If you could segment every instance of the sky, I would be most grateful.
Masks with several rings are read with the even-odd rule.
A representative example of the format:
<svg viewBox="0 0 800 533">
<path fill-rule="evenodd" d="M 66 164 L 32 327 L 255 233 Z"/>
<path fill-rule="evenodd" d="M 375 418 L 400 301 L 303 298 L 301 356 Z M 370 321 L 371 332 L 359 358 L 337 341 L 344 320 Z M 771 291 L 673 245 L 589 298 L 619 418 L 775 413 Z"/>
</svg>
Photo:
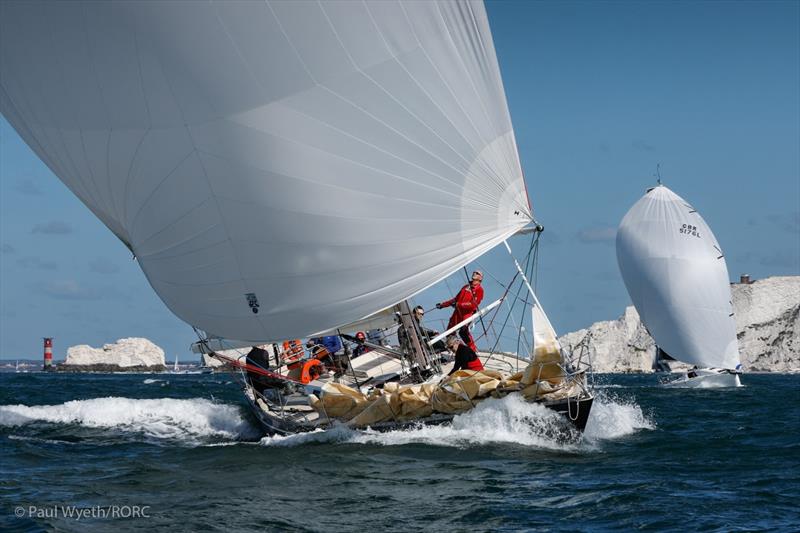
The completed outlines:
<svg viewBox="0 0 800 533">
<path fill-rule="evenodd" d="M 711 226 L 725 253 L 732 281 L 745 272 L 755 279 L 780 275 L 800 275 L 800 2 L 546 2 L 497 1 L 486 3 L 521 159 L 536 219 L 545 227 L 539 254 L 537 293 L 557 332 L 565 333 L 620 316 L 630 301 L 617 268 L 614 241 L 616 227 L 625 213 L 654 182 L 658 163 L 664 184 L 693 204 Z M 31 151 L 4 119 L 0 119 L 0 359 L 40 358 L 43 336 L 54 336 L 54 359 L 63 359 L 68 346 L 79 344 L 102 345 L 123 337 L 144 336 L 165 349 L 168 359 L 192 360 L 188 347 L 196 338 L 192 329 L 169 312 L 152 290 L 129 251 L 74 196 Z M 463 274 L 417 298 L 427 308 L 458 288 Z M 508 271 L 501 250 L 480 260 L 482 268 Z M 435 323 L 448 318 L 445 310 L 428 313 Z M 487 302 L 501 290 L 487 280 Z"/>
</svg>

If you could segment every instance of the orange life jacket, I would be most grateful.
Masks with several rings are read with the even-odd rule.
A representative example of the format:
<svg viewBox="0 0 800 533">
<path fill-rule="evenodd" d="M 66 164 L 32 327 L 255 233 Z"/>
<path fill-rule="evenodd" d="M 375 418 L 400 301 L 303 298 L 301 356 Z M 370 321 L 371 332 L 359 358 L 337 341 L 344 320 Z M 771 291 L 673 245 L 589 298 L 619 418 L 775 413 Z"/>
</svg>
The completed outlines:
<svg viewBox="0 0 800 533">
<path fill-rule="evenodd" d="M 284 364 L 295 362 L 304 356 L 305 351 L 300 340 L 298 339 L 295 339 L 282 342 L 283 352 L 282 357 Z"/>
<path fill-rule="evenodd" d="M 303 366 L 300 377 L 301 384 L 308 384 L 315 379 L 312 375 L 312 368 L 318 367 L 315 373 L 317 377 L 321 373 L 322 369 L 322 364 L 319 360 L 315 359 L 311 359 L 302 364 Z"/>
</svg>

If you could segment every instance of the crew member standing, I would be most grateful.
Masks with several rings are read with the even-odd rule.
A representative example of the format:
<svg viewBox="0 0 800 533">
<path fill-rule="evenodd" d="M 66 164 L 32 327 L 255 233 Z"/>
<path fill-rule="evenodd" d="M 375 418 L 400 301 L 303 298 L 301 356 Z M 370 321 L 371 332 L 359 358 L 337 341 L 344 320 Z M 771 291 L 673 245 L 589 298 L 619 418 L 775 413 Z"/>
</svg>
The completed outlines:
<svg viewBox="0 0 800 533">
<path fill-rule="evenodd" d="M 481 270 L 476 270 L 472 275 L 470 283 L 461 288 L 455 297 L 451 299 L 436 305 L 438 309 L 452 306 L 455 308 L 447 326 L 448 330 L 457 324 L 473 315 L 478 309 L 484 295 L 484 291 L 481 284 L 483 276 Z M 477 348 L 468 326 L 464 325 L 458 331 L 459 335 L 464 342 L 471 348 L 473 352 L 477 352 Z"/>
</svg>

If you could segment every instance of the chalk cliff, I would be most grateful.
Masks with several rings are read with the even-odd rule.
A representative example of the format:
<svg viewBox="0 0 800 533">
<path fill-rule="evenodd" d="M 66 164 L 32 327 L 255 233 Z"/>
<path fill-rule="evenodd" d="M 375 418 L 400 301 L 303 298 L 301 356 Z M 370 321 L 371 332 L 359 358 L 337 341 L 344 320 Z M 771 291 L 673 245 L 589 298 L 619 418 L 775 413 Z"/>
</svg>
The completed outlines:
<svg viewBox="0 0 800 533">
<path fill-rule="evenodd" d="M 748 371 L 800 372 L 800 276 L 768 277 L 749 284 L 736 283 L 731 286 L 739 346 L 743 370 Z M 580 350 L 583 345 L 591 357 L 596 372 L 650 372 L 655 350 L 654 343 L 641 322 L 635 308 L 630 305 L 619 319 L 594 323 L 588 328 L 566 334 L 559 339 L 567 351 Z"/>
</svg>

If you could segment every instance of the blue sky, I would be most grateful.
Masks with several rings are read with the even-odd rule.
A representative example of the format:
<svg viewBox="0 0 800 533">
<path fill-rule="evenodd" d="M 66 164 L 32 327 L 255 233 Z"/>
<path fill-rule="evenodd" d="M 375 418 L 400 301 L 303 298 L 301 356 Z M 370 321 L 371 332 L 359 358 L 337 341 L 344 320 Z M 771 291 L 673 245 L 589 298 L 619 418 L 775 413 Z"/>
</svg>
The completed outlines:
<svg viewBox="0 0 800 533">
<path fill-rule="evenodd" d="M 796 2 L 488 2 L 487 7 L 526 178 L 536 216 L 544 225 L 537 290 L 558 332 L 565 332 L 619 316 L 630 302 L 617 270 L 613 231 L 628 208 L 654 183 L 655 164 L 660 163 L 663 182 L 694 205 L 711 226 L 724 250 L 732 279 L 745 272 L 756 278 L 800 274 L 800 3 Z M 68 346 L 85 343 L 96 346 L 127 336 L 144 336 L 162 346 L 170 357 L 192 358 L 186 347 L 195 339 L 190 328 L 171 314 L 152 291 L 129 251 L 74 197 L 20 139 L 4 119 L 0 124 L 0 358 L 39 358 L 42 351 L 41 336 L 55 336 L 55 359 L 62 359 Z M 460 283 L 455 280 L 418 299 L 427 307 Z M 497 265 L 504 254 L 495 253 L 480 262 L 485 268 Z M 487 284 L 487 302 L 494 295 L 500 289 Z M 434 320 L 446 318 L 444 311 L 429 314 Z"/>
</svg>

